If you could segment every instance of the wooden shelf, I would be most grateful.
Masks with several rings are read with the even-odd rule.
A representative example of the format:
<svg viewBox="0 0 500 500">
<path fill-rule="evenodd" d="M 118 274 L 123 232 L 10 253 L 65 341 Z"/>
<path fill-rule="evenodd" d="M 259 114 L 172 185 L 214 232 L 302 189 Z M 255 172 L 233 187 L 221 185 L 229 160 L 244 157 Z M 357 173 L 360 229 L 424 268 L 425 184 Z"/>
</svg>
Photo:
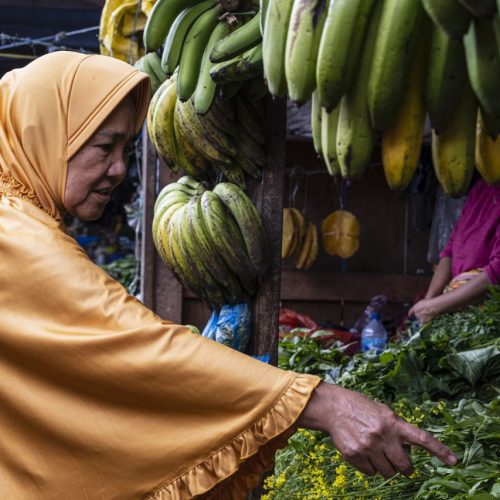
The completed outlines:
<svg viewBox="0 0 500 500">
<path fill-rule="evenodd" d="M 300 301 L 316 301 L 333 302 L 337 301 L 354 302 L 368 302 L 374 295 L 385 294 L 400 302 L 411 302 L 416 295 L 428 287 L 431 277 L 414 275 L 376 273 L 325 273 L 282 270 L 281 300 Z"/>
</svg>

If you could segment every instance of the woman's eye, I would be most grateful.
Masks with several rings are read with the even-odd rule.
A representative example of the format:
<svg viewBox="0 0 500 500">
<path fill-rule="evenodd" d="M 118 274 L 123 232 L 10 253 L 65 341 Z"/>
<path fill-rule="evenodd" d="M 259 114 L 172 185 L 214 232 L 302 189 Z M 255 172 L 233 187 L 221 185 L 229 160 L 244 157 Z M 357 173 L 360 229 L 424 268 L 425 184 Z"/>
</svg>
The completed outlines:
<svg viewBox="0 0 500 500">
<path fill-rule="evenodd" d="M 111 144 L 99 144 L 97 147 L 104 151 L 104 152 L 109 153 L 111 152 L 114 146 L 110 143 Z"/>
</svg>

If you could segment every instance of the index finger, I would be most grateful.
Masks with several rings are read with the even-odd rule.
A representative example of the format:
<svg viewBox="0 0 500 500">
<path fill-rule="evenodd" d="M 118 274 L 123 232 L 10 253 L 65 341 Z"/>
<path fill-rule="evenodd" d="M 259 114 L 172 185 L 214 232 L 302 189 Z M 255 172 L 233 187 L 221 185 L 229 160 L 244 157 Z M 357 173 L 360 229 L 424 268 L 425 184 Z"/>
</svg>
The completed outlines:
<svg viewBox="0 0 500 500">
<path fill-rule="evenodd" d="M 445 445 L 435 438 L 429 433 L 405 422 L 401 420 L 401 436 L 404 442 L 421 447 L 425 449 L 446 464 L 451 466 L 456 464 L 459 461 L 452 451 Z"/>
</svg>

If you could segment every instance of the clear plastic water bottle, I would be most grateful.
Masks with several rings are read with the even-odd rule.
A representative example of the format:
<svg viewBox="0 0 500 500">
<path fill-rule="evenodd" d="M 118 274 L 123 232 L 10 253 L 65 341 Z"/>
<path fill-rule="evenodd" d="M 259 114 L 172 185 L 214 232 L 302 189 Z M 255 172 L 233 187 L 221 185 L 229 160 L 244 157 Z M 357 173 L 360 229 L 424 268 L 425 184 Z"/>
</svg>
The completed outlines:
<svg viewBox="0 0 500 500">
<path fill-rule="evenodd" d="M 380 319 L 380 313 L 374 311 L 370 316 L 370 320 L 362 330 L 361 339 L 361 349 L 364 353 L 369 350 L 375 350 L 376 354 L 381 353 L 385 348 L 387 344 L 387 333 Z"/>
</svg>

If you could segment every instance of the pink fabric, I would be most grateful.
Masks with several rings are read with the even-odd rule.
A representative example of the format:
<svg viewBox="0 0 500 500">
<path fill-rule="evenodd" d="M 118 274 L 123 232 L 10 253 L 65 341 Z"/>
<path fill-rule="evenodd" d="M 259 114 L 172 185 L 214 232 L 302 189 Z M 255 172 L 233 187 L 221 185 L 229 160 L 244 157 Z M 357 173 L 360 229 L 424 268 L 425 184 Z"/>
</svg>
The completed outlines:
<svg viewBox="0 0 500 500">
<path fill-rule="evenodd" d="M 493 186 L 488 184 L 481 179 L 474 186 L 469 193 L 465 204 L 448 243 L 441 253 L 440 257 L 452 257 L 452 273 L 454 277 L 465 271 L 477 268 L 483 268 L 492 284 L 500 284 L 500 185 Z"/>
</svg>

